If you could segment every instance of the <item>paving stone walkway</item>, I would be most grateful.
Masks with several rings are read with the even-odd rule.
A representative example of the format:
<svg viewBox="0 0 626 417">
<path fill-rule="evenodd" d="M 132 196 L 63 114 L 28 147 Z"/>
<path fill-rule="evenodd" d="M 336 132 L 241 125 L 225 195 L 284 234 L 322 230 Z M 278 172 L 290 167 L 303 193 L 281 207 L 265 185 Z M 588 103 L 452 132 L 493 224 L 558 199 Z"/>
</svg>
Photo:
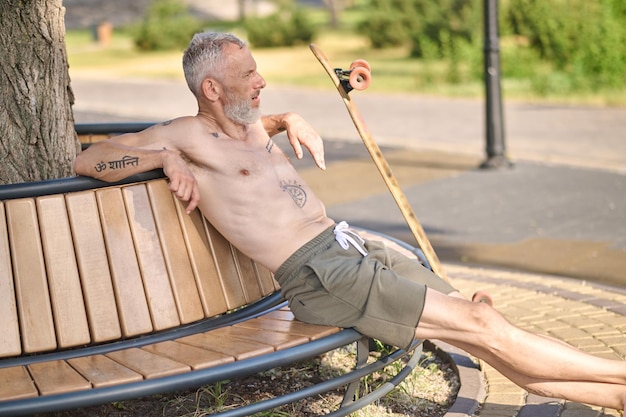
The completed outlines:
<svg viewBox="0 0 626 417">
<path fill-rule="evenodd" d="M 493 296 L 494 306 L 512 322 L 529 331 L 555 337 L 594 355 L 615 359 L 623 359 L 626 355 L 626 291 L 567 278 L 486 268 L 454 265 L 446 265 L 445 268 L 453 284 L 464 294 L 469 297 L 477 290 L 486 290 Z M 618 416 L 617 411 L 531 395 L 515 385 L 490 366 L 480 362 L 483 390 L 474 390 L 485 397 L 476 399 L 481 405 L 474 415 L 484 417 L 585 417 Z M 449 414 L 457 417 L 464 414 Z"/>
</svg>

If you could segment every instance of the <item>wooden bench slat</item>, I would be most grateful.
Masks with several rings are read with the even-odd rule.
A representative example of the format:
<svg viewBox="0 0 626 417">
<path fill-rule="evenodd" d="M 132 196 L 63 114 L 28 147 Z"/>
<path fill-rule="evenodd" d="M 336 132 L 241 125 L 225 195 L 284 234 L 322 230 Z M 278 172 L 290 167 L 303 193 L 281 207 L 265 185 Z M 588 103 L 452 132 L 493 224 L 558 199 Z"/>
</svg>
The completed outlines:
<svg viewBox="0 0 626 417">
<path fill-rule="evenodd" d="M 106 356 L 112 359 L 130 369 L 142 375 L 147 379 L 179 374 L 190 370 L 189 366 L 162 356 L 137 348 L 128 349 L 107 353 Z"/>
<path fill-rule="evenodd" d="M 211 332 L 192 335 L 178 339 L 178 342 L 221 353 L 234 356 L 237 360 L 241 360 L 260 355 L 273 352 L 274 348 L 270 345 L 258 342 L 247 341 L 242 339 L 227 337 L 214 337 Z"/>
<path fill-rule="evenodd" d="M 209 223 L 205 222 L 207 233 L 218 267 L 220 274 L 221 285 L 223 289 L 228 309 L 232 309 L 245 304 L 247 302 L 240 279 L 239 272 L 235 261 L 234 254 L 235 250 L 229 242 Z"/>
<path fill-rule="evenodd" d="M 279 283 L 275 280 L 273 275 L 270 270 L 258 264 L 255 264 L 255 268 L 257 269 L 257 274 L 261 287 L 263 295 L 267 295 L 272 293 L 280 288 Z"/>
<path fill-rule="evenodd" d="M 161 244 L 166 265 L 169 275 L 172 291 L 178 311 L 181 323 L 189 323 L 203 318 L 204 314 L 197 287 L 180 223 L 172 220 L 177 219 L 176 203 L 164 179 L 148 183 L 147 187 L 151 202 L 157 229 L 161 240 Z"/>
<path fill-rule="evenodd" d="M 309 338 L 305 336 L 285 333 L 268 331 L 264 329 L 254 329 L 235 325 L 233 326 L 228 326 L 212 331 L 213 334 L 219 337 L 226 337 L 239 338 L 251 341 L 258 341 L 273 346 L 275 350 L 280 350 L 308 342 Z"/>
<path fill-rule="evenodd" d="M 157 231 L 147 190 L 144 184 L 123 187 L 123 194 L 128 212 L 129 222 L 143 279 L 144 287 L 153 324 L 154 330 L 162 330 L 180 325 L 177 308 L 172 291 L 159 237 Z"/>
<path fill-rule="evenodd" d="M 336 327 L 308 324 L 296 320 L 292 321 L 276 320 L 261 317 L 254 319 L 245 321 L 238 324 L 238 326 L 256 329 L 263 329 L 269 331 L 282 332 L 302 335 L 308 337 L 312 340 L 318 339 L 322 337 L 330 335 L 339 331 L 340 329 Z"/>
<path fill-rule="evenodd" d="M 100 213 L 103 232 L 108 253 L 108 258 L 123 336 L 132 336 L 150 332 L 153 328 L 141 277 L 122 194 L 120 188 L 108 188 L 96 191 L 96 197 Z"/>
<path fill-rule="evenodd" d="M 98 342 L 113 340 L 122 337 L 117 309 L 102 230 L 94 191 L 87 191 L 69 194 L 65 197 L 74 241 L 76 257 L 81 277 L 83 293 L 88 316 L 90 329 L 93 341 Z"/>
<path fill-rule="evenodd" d="M 244 296 L 247 303 L 260 298 L 264 295 L 261 286 L 260 278 L 257 274 L 257 270 L 253 261 L 244 255 L 236 248 L 232 247 L 238 273 L 238 275 Z"/>
<path fill-rule="evenodd" d="M 184 226 L 183 231 L 189 254 L 190 259 L 201 301 L 206 317 L 209 317 L 226 312 L 228 308 L 220 280 L 220 273 L 214 259 L 214 255 L 206 232 L 204 219 L 198 210 L 194 210 L 191 214 L 187 215 L 183 207 L 183 203 L 179 201 L 176 206 L 179 220 Z"/>
<path fill-rule="evenodd" d="M 72 237 L 64 198 L 61 194 L 52 196 L 40 197 L 36 199 L 40 226 L 40 233 L 43 247 L 52 307 L 54 315 L 58 347 L 70 347 L 89 343 L 91 339 L 87 319 Z"/>
<path fill-rule="evenodd" d="M 91 384 L 85 379 L 75 370 L 64 361 L 58 360 L 53 361 L 36 363 L 28 365 L 29 371 L 41 395 L 48 395 L 83 390 L 91 388 Z"/>
<path fill-rule="evenodd" d="M 11 252 L 11 257 L 13 261 L 15 287 L 21 331 L 22 345 L 25 352 L 38 352 L 53 349 L 57 346 L 47 280 L 35 203 L 34 199 L 17 199 L 5 203 Z"/>
<path fill-rule="evenodd" d="M 79 141 L 84 144 L 89 144 L 104 140 L 105 140 L 111 137 L 111 135 L 105 134 L 86 134 L 82 135 L 78 135 Z"/>
<path fill-rule="evenodd" d="M 116 385 L 118 384 L 134 382 L 143 380 L 143 376 L 139 374 L 111 359 L 103 355 L 94 355 L 90 356 L 69 359 L 68 363 L 75 369 L 96 388 Z"/>
<path fill-rule="evenodd" d="M 0 338 L 0 357 L 5 357 L 21 354 L 21 346 L 19 333 L 19 329 L 12 270 L 7 227 L 4 204 L 0 201 L 0 315 L 3 319 L 2 334 Z"/>
<path fill-rule="evenodd" d="M 38 396 L 38 392 L 26 368 L 27 367 L 19 366 L 18 367 L 0 368 L 0 398 L 3 400 L 14 400 L 26 398 L 30 398 Z"/>
<path fill-rule="evenodd" d="M 232 355 L 228 355 L 177 342 L 173 341 L 167 341 L 159 343 L 145 346 L 141 349 L 188 365 L 193 369 L 200 369 L 207 368 L 226 363 L 232 362 L 236 359 Z"/>
<path fill-rule="evenodd" d="M 291 321 L 295 320 L 295 316 L 292 311 L 287 308 L 280 308 L 282 309 L 272 311 L 268 313 L 263 315 L 264 318 L 279 320 Z"/>
</svg>

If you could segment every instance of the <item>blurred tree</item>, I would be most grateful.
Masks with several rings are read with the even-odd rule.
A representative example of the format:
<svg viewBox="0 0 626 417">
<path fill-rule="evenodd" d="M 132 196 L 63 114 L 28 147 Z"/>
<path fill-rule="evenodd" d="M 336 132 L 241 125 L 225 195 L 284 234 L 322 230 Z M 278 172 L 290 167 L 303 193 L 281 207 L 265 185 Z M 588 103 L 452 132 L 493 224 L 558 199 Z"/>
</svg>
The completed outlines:
<svg viewBox="0 0 626 417">
<path fill-rule="evenodd" d="M 74 99 L 70 84 L 65 43 L 64 9 L 61 0 L 0 0 L 0 72 L 0 179 L 0 183 L 11 183 L 63 177 L 73 175 L 72 163 L 80 148 L 74 129 L 74 121 L 71 107 Z"/>
<path fill-rule="evenodd" d="M 245 5 L 246 1 L 247 0 L 238 0 L 237 2 L 238 6 L 238 10 L 239 20 L 243 21 L 246 17 Z"/>
<path fill-rule="evenodd" d="M 572 88 L 596 90 L 602 87 L 620 89 L 626 87 L 626 2 L 622 0 L 552 0 L 548 2 L 544 0 L 511 0 L 511 5 L 507 13 L 513 32 L 527 40 L 530 46 L 545 60 L 549 62 L 571 80 Z"/>
<path fill-rule="evenodd" d="M 151 4 L 148 8 L 142 20 L 134 31 L 133 39 L 136 46 L 141 50 L 183 50 L 187 47 L 192 36 L 203 28 L 202 22 L 195 17 L 190 11 L 189 6 L 182 0 L 153 0 Z"/>
<path fill-rule="evenodd" d="M 382 48 L 410 43 L 411 47 L 411 56 L 422 57 L 425 50 L 435 46 L 439 57 L 446 57 L 446 53 L 454 53 L 459 41 L 470 42 L 475 35 L 480 35 L 481 21 L 481 3 L 470 0 L 440 0 L 435 2 L 428 0 L 368 0 L 369 13 L 358 25 L 358 31 L 368 37 L 373 47 Z"/>
<path fill-rule="evenodd" d="M 322 0 L 328 9 L 330 13 L 330 27 L 335 29 L 339 27 L 340 21 L 340 16 L 341 12 L 345 6 L 343 0 Z"/>
<path fill-rule="evenodd" d="M 248 42 L 255 47 L 269 47 L 292 46 L 298 44 L 308 44 L 313 40 L 316 34 L 316 28 L 309 18 L 304 9 L 289 0 L 279 5 L 278 9 L 275 13 L 262 17 L 257 17 L 247 18 L 244 25 L 247 32 Z"/>
</svg>

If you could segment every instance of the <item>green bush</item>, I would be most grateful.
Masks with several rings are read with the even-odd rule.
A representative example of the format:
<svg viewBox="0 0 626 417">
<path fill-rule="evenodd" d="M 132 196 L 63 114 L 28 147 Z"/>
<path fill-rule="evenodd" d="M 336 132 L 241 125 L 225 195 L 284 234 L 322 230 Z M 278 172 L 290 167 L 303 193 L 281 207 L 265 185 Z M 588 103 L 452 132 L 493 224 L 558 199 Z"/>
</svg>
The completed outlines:
<svg viewBox="0 0 626 417">
<path fill-rule="evenodd" d="M 610 15 L 603 15 L 601 24 L 587 27 L 585 31 L 586 37 L 586 42 L 584 46 L 578 49 L 572 60 L 572 67 L 571 71 L 576 85 L 581 89 L 596 90 L 600 88 L 622 88 L 626 86 L 626 14 L 620 19 Z M 607 13 L 607 9 L 602 12 Z"/>
<path fill-rule="evenodd" d="M 186 5 L 180 0 L 155 0 L 148 9 L 146 14 L 141 22 L 134 30 L 133 40 L 136 47 L 142 50 L 159 50 L 184 49 L 187 47 L 192 36 L 201 29 L 201 22 L 192 16 L 189 12 Z"/>
<path fill-rule="evenodd" d="M 413 18 L 417 13 L 416 4 L 415 0 L 370 0 L 368 7 L 370 11 L 367 15 L 366 18 L 357 24 L 357 31 L 367 37 L 374 48 L 382 48 L 401 45 L 410 40 L 410 33 L 421 30 L 422 20 Z"/>
<path fill-rule="evenodd" d="M 471 43 L 480 28 L 481 9 L 478 3 L 472 0 L 370 0 L 369 6 L 371 11 L 367 18 L 358 25 L 358 31 L 368 37 L 372 46 L 376 48 L 382 48 L 407 43 L 411 45 L 411 57 L 422 57 L 424 53 L 424 42 L 434 43 L 437 47 L 439 56 L 443 57 L 448 53 L 454 54 L 457 49 L 454 45 L 460 40 Z"/>
<path fill-rule="evenodd" d="M 626 87 L 626 0 L 500 0 L 498 4 L 501 41 L 501 64 L 504 77 L 522 81 L 541 94 L 568 94 L 574 92 L 620 89 Z M 410 57 L 421 58 L 431 72 L 432 63 L 439 61 L 447 65 L 446 82 L 455 84 L 468 79 L 477 79 L 483 77 L 483 17 L 484 1 L 464 0 L 368 0 L 368 17 L 358 25 L 359 32 L 366 36 L 374 49 L 402 45 L 410 46 Z"/>
<path fill-rule="evenodd" d="M 385 11 L 375 10 L 368 15 L 368 19 L 361 22 L 357 25 L 357 30 L 361 33 L 365 34 L 368 38 L 372 47 L 379 49 L 401 45 L 406 42 L 409 37 L 407 28 L 397 23 L 402 20 L 403 14 L 398 11 Z"/>
<path fill-rule="evenodd" d="M 454 58 L 462 43 L 472 43 L 481 36 L 481 13 L 480 3 L 472 0 L 442 0 L 435 2 L 427 0 L 415 0 L 419 15 L 424 22 L 413 30 L 411 56 L 418 57 L 422 56 L 422 47 L 419 37 L 415 38 L 416 31 L 420 32 L 437 45 L 441 58 Z"/>
<path fill-rule="evenodd" d="M 248 18 L 244 23 L 249 43 L 256 47 L 270 47 L 291 46 L 304 43 L 309 43 L 314 39 L 316 32 L 316 28 L 301 8 L 295 7 L 284 7 L 277 12 L 266 17 L 258 18 Z"/>
<path fill-rule="evenodd" d="M 626 84 L 626 6 L 623 0 L 512 0 L 506 15 L 514 33 L 528 40 L 530 47 L 537 52 L 542 59 L 550 64 L 560 76 L 568 79 L 567 83 L 559 82 L 562 90 L 565 84 L 572 90 L 598 90 L 604 88 L 623 88 Z"/>
<path fill-rule="evenodd" d="M 548 1 L 544 0 L 511 0 L 511 4 L 508 10 L 508 18 L 515 34 L 525 37 L 530 43 L 531 47 L 539 52 L 542 57 L 552 62 L 561 69 L 571 62 L 579 43 L 581 33 L 584 29 L 587 18 L 595 14 L 592 9 L 597 8 L 597 2 L 586 0 L 573 0 L 569 1 L 559 0 Z"/>
</svg>

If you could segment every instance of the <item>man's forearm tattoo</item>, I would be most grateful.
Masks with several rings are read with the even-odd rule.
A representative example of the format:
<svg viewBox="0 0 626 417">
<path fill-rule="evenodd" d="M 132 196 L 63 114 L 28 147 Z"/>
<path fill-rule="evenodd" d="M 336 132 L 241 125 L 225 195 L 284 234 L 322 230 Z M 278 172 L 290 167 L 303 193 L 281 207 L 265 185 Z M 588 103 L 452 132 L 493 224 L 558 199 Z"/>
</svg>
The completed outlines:
<svg viewBox="0 0 626 417">
<path fill-rule="evenodd" d="M 102 161 L 96 164 L 94 168 L 95 168 L 96 172 L 101 172 L 107 169 L 116 170 L 125 168 L 128 166 L 138 166 L 139 162 L 139 157 L 135 157 L 127 155 L 121 158 L 123 159 L 109 161 L 106 163 Z"/>
<path fill-rule="evenodd" d="M 291 197 L 296 205 L 301 208 L 304 207 L 307 201 L 307 196 L 306 192 L 301 185 L 294 181 L 293 182 L 281 181 L 280 186 L 283 191 L 288 192 Z"/>
</svg>

